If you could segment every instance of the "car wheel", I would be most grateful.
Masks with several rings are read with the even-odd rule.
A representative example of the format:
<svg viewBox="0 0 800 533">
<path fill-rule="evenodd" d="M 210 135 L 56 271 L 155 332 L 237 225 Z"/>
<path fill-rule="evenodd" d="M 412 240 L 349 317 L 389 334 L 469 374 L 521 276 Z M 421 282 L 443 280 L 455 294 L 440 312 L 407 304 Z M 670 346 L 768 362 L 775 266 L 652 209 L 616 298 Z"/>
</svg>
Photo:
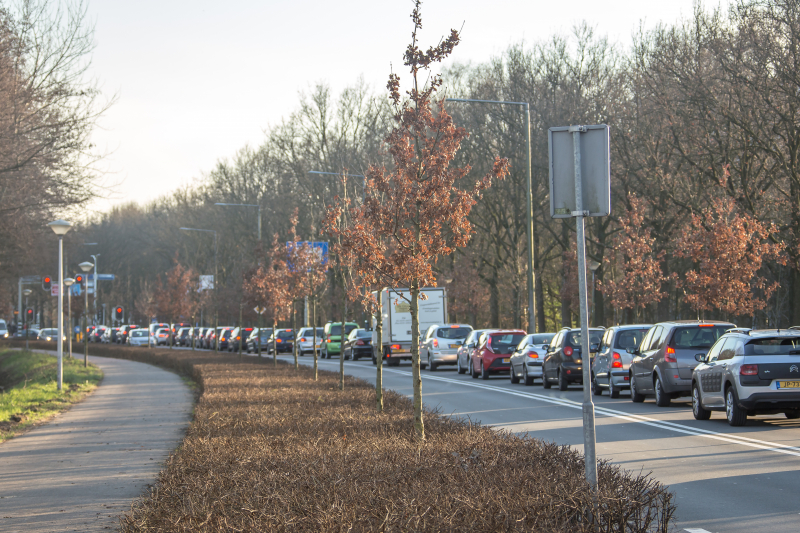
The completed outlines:
<svg viewBox="0 0 800 533">
<path fill-rule="evenodd" d="M 377 366 L 377 359 L 373 353 L 372 360 L 372 364 L 375 366 Z"/>
<path fill-rule="evenodd" d="M 631 375 L 631 398 L 634 403 L 641 403 L 645 400 L 645 396 L 639 393 L 636 386 L 636 382 L 635 378 Z"/>
<path fill-rule="evenodd" d="M 800 411 L 788 411 L 784 413 L 786 418 L 789 419 L 800 419 Z"/>
<path fill-rule="evenodd" d="M 602 389 L 599 388 L 595 375 L 592 376 L 591 387 L 592 393 L 596 396 L 601 396 L 602 394 Z"/>
<path fill-rule="evenodd" d="M 609 396 L 612 398 L 618 398 L 620 394 L 620 390 L 614 385 L 613 379 L 609 376 L 608 384 Z"/>
<path fill-rule="evenodd" d="M 567 380 L 566 375 L 559 370 L 558 375 L 558 383 L 559 389 L 560 391 L 564 391 L 568 390 L 568 388 L 569 384 Z"/>
<path fill-rule="evenodd" d="M 693 415 L 696 420 L 708 420 L 711 415 L 711 411 L 706 409 L 702 407 L 700 391 L 698 386 L 695 383 L 692 388 L 692 405 Z"/>
<path fill-rule="evenodd" d="M 733 386 L 729 386 L 726 392 L 725 399 L 726 415 L 729 425 L 734 426 L 742 426 L 746 424 L 747 418 L 747 412 L 738 406 L 738 399 Z"/>
<path fill-rule="evenodd" d="M 654 384 L 656 405 L 660 407 L 668 407 L 671 402 L 671 398 L 669 394 L 664 391 L 660 377 L 656 376 Z"/>
<path fill-rule="evenodd" d="M 359 357 L 352 352 L 351 353 L 351 360 L 354 361 L 358 361 Z"/>
<path fill-rule="evenodd" d="M 458 357 L 457 360 L 457 373 L 459 374 L 463 374 L 465 373 L 465 369 L 462 366 L 460 357 Z"/>
<path fill-rule="evenodd" d="M 552 385 L 548 378 L 544 369 L 543 367 L 542 380 L 542 384 L 544 389 L 549 389 L 553 386 Z"/>
<path fill-rule="evenodd" d="M 510 382 L 513 384 L 518 384 L 520 381 L 519 376 L 518 378 L 514 370 L 513 364 L 514 363 L 510 364 L 510 371 L 509 369 L 510 375 Z"/>
<path fill-rule="evenodd" d="M 481 362 L 480 375 L 481 379 L 486 380 L 490 379 L 489 378 L 489 373 L 485 367 L 483 361 Z"/>
<path fill-rule="evenodd" d="M 430 361 L 430 353 L 428 353 L 428 365 L 430 369 L 430 371 L 435 371 L 438 367 L 438 365 Z"/>
<path fill-rule="evenodd" d="M 468 371 L 472 378 L 476 379 L 479 377 L 479 373 L 475 372 L 473 363 L 472 358 L 470 358 L 469 363 L 469 367 Z"/>
<path fill-rule="evenodd" d="M 523 363 L 523 377 L 524 383 L 526 386 L 530 386 L 534 384 L 534 379 L 531 375 L 530 377 L 527 370 L 527 365 Z"/>
</svg>

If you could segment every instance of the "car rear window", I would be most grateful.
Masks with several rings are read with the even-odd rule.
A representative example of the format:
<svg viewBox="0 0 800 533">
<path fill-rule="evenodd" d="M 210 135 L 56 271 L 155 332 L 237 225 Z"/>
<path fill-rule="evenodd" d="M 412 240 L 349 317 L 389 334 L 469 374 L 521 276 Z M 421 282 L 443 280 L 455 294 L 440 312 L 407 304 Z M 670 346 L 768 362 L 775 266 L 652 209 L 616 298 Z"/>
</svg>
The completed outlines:
<svg viewBox="0 0 800 533">
<path fill-rule="evenodd" d="M 769 355 L 800 355 L 800 337 L 794 337 L 790 338 L 782 337 L 774 338 L 761 338 L 751 341 L 745 345 L 744 351 L 744 355 L 748 356 Z"/>
<path fill-rule="evenodd" d="M 439 328 L 437 332 L 437 337 L 444 339 L 463 339 L 467 337 L 472 330 L 471 328 L 461 327 L 447 327 L 443 328 Z"/>
<path fill-rule="evenodd" d="M 341 323 L 338 324 L 331 324 L 330 331 L 330 335 L 341 335 Z M 357 328 L 357 326 L 348 324 L 345 323 L 345 335 L 348 335 L 352 331 Z"/>
<path fill-rule="evenodd" d="M 144 337 L 146 336 L 146 332 L 144 331 L 132 331 L 131 334 L 132 337 Z"/>
<path fill-rule="evenodd" d="M 536 334 L 531 336 L 532 338 L 531 344 L 542 344 L 542 345 L 551 343 L 553 338 L 556 334 Z"/>
<path fill-rule="evenodd" d="M 679 349 L 697 349 L 710 348 L 716 341 L 720 337 L 733 326 L 728 325 L 724 326 L 719 326 L 698 326 L 678 327 L 674 332 L 671 343 L 672 347 Z"/>
<path fill-rule="evenodd" d="M 577 332 L 570 332 L 566 342 L 571 346 L 581 348 L 581 334 L 578 330 Z M 602 331 L 589 331 L 590 340 L 590 344 L 597 344 L 599 345 L 602 339 L 603 333 Z"/>
<path fill-rule="evenodd" d="M 615 348 L 624 350 L 637 348 L 641 343 L 649 328 L 645 328 L 639 329 L 622 330 L 617 333 L 615 341 Z"/>
<path fill-rule="evenodd" d="M 490 335 L 491 347 L 495 352 L 510 352 L 517 346 L 525 336 L 525 334 L 519 333 L 499 333 Z"/>
<path fill-rule="evenodd" d="M 368 330 L 362 330 L 357 332 L 357 336 L 360 338 L 371 338 L 372 336 L 372 331 Z"/>
<path fill-rule="evenodd" d="M 277 337 L 281 339 L 289 339 L 293 338 L 293 332 L 291 331 L 279 330 L 281 331 L 278 331 Z"/>
</svg>

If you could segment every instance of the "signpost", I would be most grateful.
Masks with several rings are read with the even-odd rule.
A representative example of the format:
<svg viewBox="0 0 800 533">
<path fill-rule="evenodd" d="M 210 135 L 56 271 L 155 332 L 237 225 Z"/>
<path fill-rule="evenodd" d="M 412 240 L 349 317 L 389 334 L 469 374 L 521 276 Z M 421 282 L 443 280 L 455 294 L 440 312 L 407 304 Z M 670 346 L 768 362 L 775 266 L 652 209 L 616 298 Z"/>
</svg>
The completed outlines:
<svg viewBox="0 0 800 533">
<path fill-rule="evenodd" d="M 588 328 L 588 320 L 585 231 L 585 217 L 606 216 L 610 213 L 609 129 L 607 125 L 552 127 L 548 133 L 551 218 L 576 218 L 577 238 L 578 282 L 580 305 L 581 351 L 583 385 L 584 391 L 583 420 L 585 466 L 585 476 L 593 492 L 597 491 L 597 471 L 595 417 L 591 393 L 591 349 Z"/>
<path fill-rule="evenodd" d="M 308 241 L 298 241 L 297 244 L 298 246 L 307 245 L 312 247 L 317 253 L 321 259 L 321 264 L 327 264 L 328 258 L 328 242 Z M 287 250 L 291 250 L 295 244 L 293 241 L 287 241 Z"/>
</svg>

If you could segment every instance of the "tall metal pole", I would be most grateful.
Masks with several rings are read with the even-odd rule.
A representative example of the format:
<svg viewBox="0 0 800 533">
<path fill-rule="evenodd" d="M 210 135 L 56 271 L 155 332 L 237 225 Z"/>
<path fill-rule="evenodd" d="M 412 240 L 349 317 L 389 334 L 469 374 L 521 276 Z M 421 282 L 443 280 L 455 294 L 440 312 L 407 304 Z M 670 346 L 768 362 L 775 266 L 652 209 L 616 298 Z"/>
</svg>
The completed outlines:
<svg viewBox="0 0 800 533">
<path fill-rule="evenodd" d="M 26 347 L 26 351 L 30 350 L 29 349 L 29 328 L 27 322 L 27 311 L 28 301 L 28 297 L 26 294 L 25 299 L 25 306 L 24 327 L 25 331 Z"/>
<path fill-rule="evenodd" d="M 535 288 L 534 237 L 533 214 L 533 201 L 532 180 L 531 157 L 530 120 L 530 112 L 528 103 L 524 103 L 526 146 L 527 144 L 526 157 L 526 164 L 527 178 L 526 182 L 527 192 L 526 202 L 527 206 L 528 268 L 527 278 L 529 290 L 528 298 L 529 312 L 528 314 L 529 322 L 528 332 L 537 333 Z"/>
<path fill-rule="evenodd" d="M 591 393 L 591 360 L 588 321 L 585 234 L 585 218 L 588 214 L 583 207 L 581 172 L 580 135 L 586 129 L 582 126 L 569 126 L 573 139 L 575 199 L 576 211 L 572 213 L 576 220 L 577 234 L 578 282 L 580 304 L 581 356 L 584 397 L 584 401 L 582 406 L 583 420 L 585 467 L 585 475 L 592 491 L 597 492 L 597 470 L 595 420 L 594 406 Z"/>
<path fill-rule="evenodd" d="M 97 257 L 101 254 L 91 255 L 94 261 L 94 268 L 93 280 L 94 297 L 93 301 L 94 307 L 94 320 L 96 321 L 97 312 L 99 307 L 99 301 L 98 303 L 99 295 L 98 271 L 99 272 Z"/>
<path fill-rule="evenodd" d="M 261 242 L 262 240 L 262 222 L 261 218 L 262 216 L 261 207 L 259 203 L 258 208 L 258 241 Z"/>
<path fill-rule="evenodd" d="M 58 365 L 57 388 L 60 392 L 63 387 L 63 300 L 63 294 L 64 290 L 63 281 L 63 236 L 59 235 L 59 253 L 58 276 L 59 281 L 58 296 L 58 343 L 57 341 L 58 349 L 57 353 Z"/>
<path fill-rule="evenodd" d="M 68 291 L 68 313 L 69 321 L 68 330 L 69 334 L 68 341 L 68 358 L 72 359 L 72 329 L 71 298 L 71 286 Z"/>
<path fill-rule="evenodd" d="M 214 287 L 214 299 L 215 329 L 215 335 L 216 351 L 219 352 L 219 343 L 218 312 L 218 282 L 219 284 L 218 275 L 218 251 L 217 232 L 214 230 L 215 254 L 215 264 Z"/>
<path fill-rule="evenodd" d="M 84 274 L 84 291 L 85 301 L 83 317 L 83 324 L 82 335 L 84 347 L 84 367 L 88 367 L 88 309 L 88 276 Z M 148 344 L 149 342 L 149 332 L 148 334 Z"/>
</svg>

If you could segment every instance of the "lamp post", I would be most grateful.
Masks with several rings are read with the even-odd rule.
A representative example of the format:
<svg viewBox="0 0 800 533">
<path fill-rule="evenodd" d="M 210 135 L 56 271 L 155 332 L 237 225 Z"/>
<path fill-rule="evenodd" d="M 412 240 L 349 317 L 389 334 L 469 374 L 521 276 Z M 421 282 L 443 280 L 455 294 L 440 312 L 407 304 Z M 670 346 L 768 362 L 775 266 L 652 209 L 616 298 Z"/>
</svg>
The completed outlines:
<svg viewBox="0 0 800 533">
<path fill-rule="evenodd" d="M 29 342 L 28 338 L 29 332 L 29 326 L 27 323 L 28 296 L 32 293 L 31 289 L 26 288 L 22 292 L 25 297 L 25 315 L 23 319 L 24 321 L 25 332 L 26 344 L 26 352 L 29 348 Z"/>
<path fill-rule="evenodd" d="M 245 204 L 223 203 L 216 203 L 213 205 L 220 206 L 224 206 L 247 207 L 254 207 L 258 208 L 258 213 L 257 230 L 258 240 L 260 241 L 262 240 L 261 221 L 261 206 L 257 204 Z"/>
<path fill-rule="evenodd" d="M 97 312 L 100 305 L 98 301 L 99 299 L 99 290 L 98 275 L 99 271 L 98 266 L 98 262 L 97 258 L 102 254 L 91 255 L 94 261 L 92 285 L 95 293 L 94 300 L 95 322 L 96 320 Z"/>
<path fill-rule="evenodd" d="M 84 348 L 84 366 L 88 368 L 88 289 L 88 276 L 84 275 L 84 291 L 85 303 L 84 307 L 82 333 Z M 94 264 L 89 262 L 83 262 L 78 265 L 85 274 L 94 267 Z"/>
<path fill-rule="evenodd" d="M 213 288 L 214 292 L 214 326 L 215 350 L 219 352 L 219 339 L 217 338 L 219 333 L 218 326 L 218 304 L 217 299 L 218 291 L 217 293 L 218 277 L 218 248 L 217 233 L 215 230 L 181 227 L 180 230 L 185 231 L 195 231 L 213 233 L 215 246 L 215 263 L 214 286 Z M 259 225 L 260 223 L 260 216 L 259 218 Z"/>
<path fill-rule="evenodd" d="M 69 318 L 67 327 L 69 332 L 68 351 L 68 358 L 72 359 L 72 330 L 71 297 L 71 287 L 75 281 L 73 278 L 65 278 L 63 282 L 65 287 L 67 288 L 68 302 L 68 316 Z"/>
<path fill-rule="evenodd" d="M 452 102 L 473 103 L 522 106 L 525 114 L 525 132 L 527 148 L 526 166 L 527 178 L 526 188 L 527 190 L 527 225 L 528 247 L 528 279 L 529 331 L 536 334 L 536 313 L 534 259 L 534 244 L 533 211 L 532 205 L 533 201 L 531 161 L 530 118 L 529 103 L 524 102 L 501 101 L 455 98 L 448 98 L 444 101 Z"/>
<path fill-rule="evenodd" d="M 58 237 L 59 243 L 58 274 L 59 283 L 58 300 L 58 338 L 59 338 L 57 355 L 58 365 L 57 390 L 61 391 L 63 387 L 63 291 L 63 237 L 72 227 L 72 223 L 62 220 L 57 220 L 48 224 Z"/>
</svg>

